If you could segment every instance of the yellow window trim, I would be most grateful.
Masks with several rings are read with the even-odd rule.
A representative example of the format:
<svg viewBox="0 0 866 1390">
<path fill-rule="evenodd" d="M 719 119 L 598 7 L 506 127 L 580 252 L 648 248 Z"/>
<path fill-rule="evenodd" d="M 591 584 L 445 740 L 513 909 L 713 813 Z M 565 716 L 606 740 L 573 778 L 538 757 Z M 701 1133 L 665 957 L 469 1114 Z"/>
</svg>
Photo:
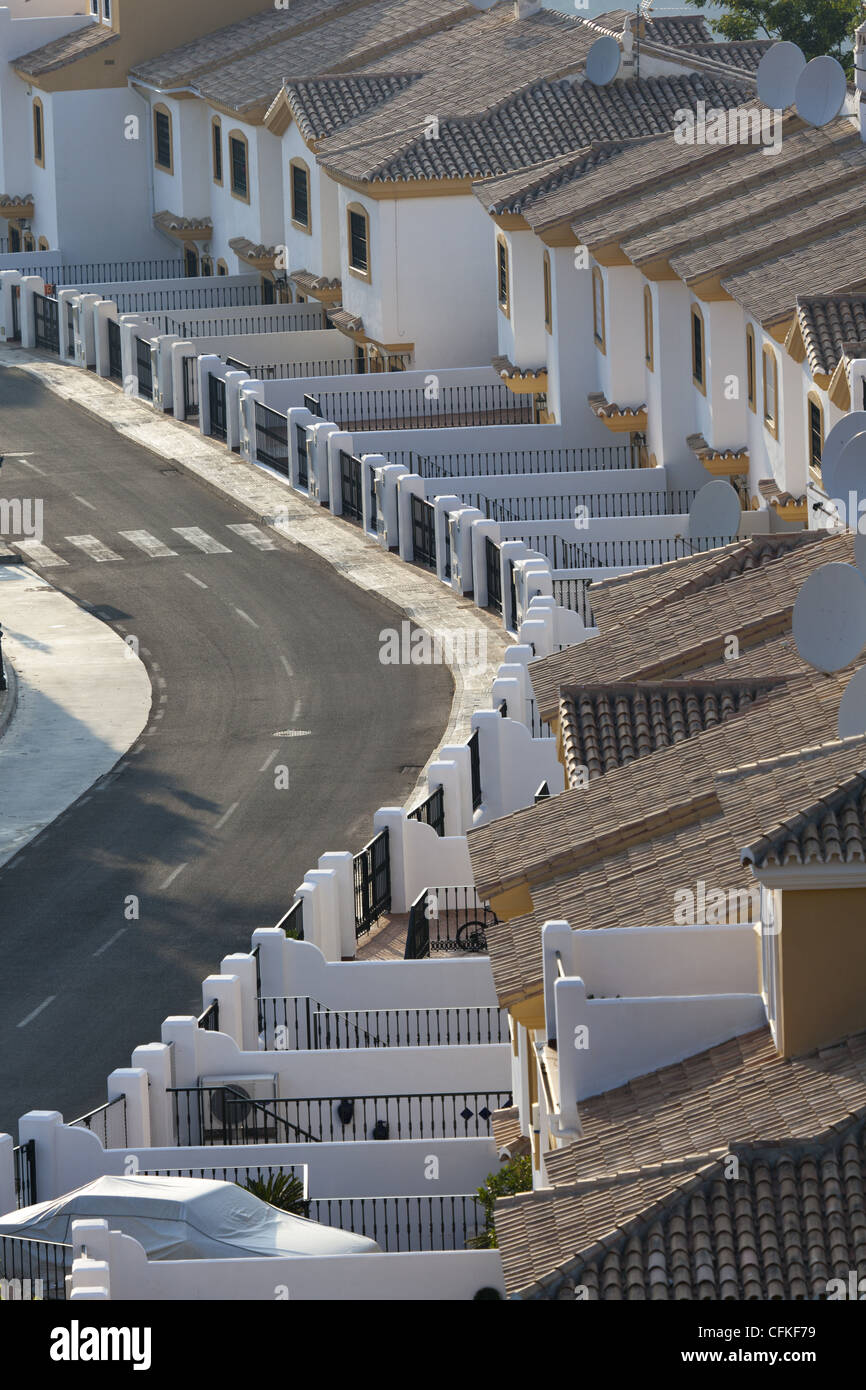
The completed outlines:
<svg viewBox="0 0 866 1390">
<path fill-rule="evenodd" d="M 765 427 L 774 439 L 779 440 L 778 363 L 773 349 L 766 344 L 762 351 L 763 412 Z M 772 409 L 770 410 L 770 403 L 768 387 L 768 363 L 772 372 Z"/>
<path fill-rule="evenodd" d="M 220 187 L 224 186 L 224 162 L 225 154 L 222 141 L 222 122 L 220 116 L 214 115 L 211 121 L 211 145 L 212 179 L 213 183 Z M 218 178 L 216 171 L 216 137 L 218 133 L 220 144 L 220 173 Z"/>
<path fill-rule="evenodd" d="M 45 168 L 45 154 L 46 150 L 44 108 L 40 97 L 35 97 L 33 103 L 33 127 L 34 149 L 34 162 L 38 167 Z"/>
<path fill-rule="evenodd" d="M 497 232 L 496 239 L 496 287 L 498 307 L 506 318 L 510 318 L 510 301 L 511 279 L 510 260 L 507 239 Z M 505 294 L 502 298 L 502 274 L 504 266 Z"/>
<path fill-rule="evenodd" d="M 606 321 L 605 290 L 603 277 L 599 266 L 594 266 L 592 274 L 593 323 L 594 341 L 599 350 L 606 355 Z"/>
<path fill-rule="evenodd" d="M 654 327 L 652 289 L 647 285 L 644 289 L 644 320 L 645 342 L 645 366 L 654 373 Z"/>
<path fill-rule="evenodd" d="M 372 282 L 370 219 L 367 209 L 361 204 L 357 202 L 347 204 L 346 213 L 347 257 L 347 268 L 350 275 L 368 284 Z M 351 217 L 352 213 L 362 216 L 365 224 L 365 233 L 367 264 L 367 271 L 362 270 L 353 266 L 351 261 L 352 255 Z"/>
<path fill-rule="evenodd" d="M 706 332 L 704 314 L 697 304 L 692 304 L 690 314 L 690 332 L 691 342 L 690 346 L 692 362 L 692 384 L 706 397 L 707 364 L 706 359 Z M 697 361 L 695 351 L 695 321 L 700 322 L 700 343 L 701 347 L 700 364 Z M 697 376 L 697 366 L 700 365 L 702 379 Z"/>
<path fill-rule="evenodd" d="M 248 205 L 250 204 L 251 168 L 249 154 L 249 140 L 240 130 L 235 128 L 228 133 L 227 148 L 229 164 L 228 172 L 229 188 L 232 197 Z M 246 194 L 236 192 L 234 185 L 234 163 L 232 153 L 232 140 L 240 142 L 244 146 L 245 156 L 246 188 Z"/>
<path fill-rule="evenodd" d="M 50 249 L 48 239 L 44 236 L 40 236 L 38 243 L 38 251 L 47 251 Z"/>
<path fill-rule="evenodd" d="M 312 207 L 310 170 L 307 162 L 297 156 L 290 160 L 290 172 L 289 187 L 291 210 L 291 220 L 292 226 L 308 235 L 312 235 Z M 303 222 L 297 219 L 295 215 L 294 176 L 292 171 L 296 168 L 301 169 L 304 173 L 307 191 L 307 222 Z M 368 229 L 368 265 L 369 263 L 369 227 Z"/>
<path fill-rule="evenodd" d="M 823 454 L 825 439 L 825 420 L 823 404 L 820 397 L 816 391 L 810 390 L 807 396 L 807 419 L 806 423 L 807 443 L 809 467 L 812 474 L 821 472 L 821 461 L 815 462 L 812 451 L 811 416 L 810 405 L 814 405 L 819 414 L 820 426 L 821 454 Z"/>
<path fill-rule="evenodd" d="M 172 113 L 164 103 L 157 103 L 153 109 L 154 168 L 171 175 L 174 175 L 173 142 L 173 124 Z M 161 165 L 158 161 L 157 114 L 162 114 L 167 117 L 169 125 L 169 166 Z"/>
<path fill-rule="evenodd" d="M 749 324 L 746 329 L 747 377 L 747 395 L 748 405 L 753 414 L 757 412 L 757 360 L 755 334 L 753 326 Z"/>
</svg>

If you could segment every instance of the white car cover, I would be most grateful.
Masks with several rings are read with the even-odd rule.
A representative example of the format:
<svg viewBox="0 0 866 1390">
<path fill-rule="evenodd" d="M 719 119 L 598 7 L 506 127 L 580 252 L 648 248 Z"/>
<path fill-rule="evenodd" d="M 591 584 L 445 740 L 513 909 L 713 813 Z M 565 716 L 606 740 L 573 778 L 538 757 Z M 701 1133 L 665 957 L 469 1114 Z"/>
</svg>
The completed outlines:
<svg viewBox="0 0 866 1390">
<path fill-rule="evenodd" d="M 78 1218 L 105 1219 L 111 1228 L 137 1239 L 152 1260 L 169 1260 L 336 1255 L 380 1252 L 380 1246 L 371 1239 L 282 1212 L 231 1182 L 143 1175 L 127 1176 L 104 1176 L 60 1198 L 23 1209 L 0 1218 L 0 1235 L 71 1244 L 71 1223 Z"/>
</svg>

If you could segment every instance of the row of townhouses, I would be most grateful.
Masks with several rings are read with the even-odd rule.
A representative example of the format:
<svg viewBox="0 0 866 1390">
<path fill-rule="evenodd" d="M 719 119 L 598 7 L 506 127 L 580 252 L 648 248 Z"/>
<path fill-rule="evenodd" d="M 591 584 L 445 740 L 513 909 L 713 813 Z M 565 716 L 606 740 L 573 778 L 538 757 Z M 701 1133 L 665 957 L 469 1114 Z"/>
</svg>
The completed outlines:
<svg viewBox="0 0 866 1390">
<path fill-rule="evenodd" d="M 32 1110 L 0 1146 L 0 1246 L 33 1239 L 33 1207 L 95 1183 L 91 1200 L 129 1174 L 257 1182 L 291 1174 L 307 1217 L 377 1243 L 279 1261 L 159 1261 L 99 1221 L 72 1230 L 42 1269 L 54 1296 L 133 1298 L 221 1297 L 335 1299 L 366 1298 L 762 1299 L 827 1297 L 862 1261 L 863 1124 L 866 1117 L 863 914 L 864 735 L 838 737 L 838 708 L 858 661 L 827 675 L 805 661 L 794 636 L 797 593 L 823 566 L 856 558 L 846 509 L 823 484 L 825 440 L 866 406 L 866 242 L 860 190 L 866 137 L 856 89 L 821 127 L 761 104 L 757 75 L 770 41 L 717 43 L 699 17 L 565 16 L 531 3 L 293 0 L 291 7 L 166 5 L 94 0 L 92 15 L 66 15 L 59 0 L 0 9 L 0 212 L 9 226 L 0 265 L 0 338 L 95 375 L 176 423 L 180 444 L 203 436 L 334 515 L 334 526 L 393 553 L 459 599 L 445 657 L 460 671 L 494 644 L 487 707 L 429 763 L 418 806 L 379 808 L 362 850 L 324 849 L 280 923 L 259 929 L 203 983 L 201 1017 L 173 1017 L 108 1078 L 107 1101 L 79 1120 Z M 600 40 L 617 45 L 620 65 L 606 84 L 589 77 Z M 52 564 L 52 552 L 36 541 L 18 546 L 35 566 Z"/>
</svg>

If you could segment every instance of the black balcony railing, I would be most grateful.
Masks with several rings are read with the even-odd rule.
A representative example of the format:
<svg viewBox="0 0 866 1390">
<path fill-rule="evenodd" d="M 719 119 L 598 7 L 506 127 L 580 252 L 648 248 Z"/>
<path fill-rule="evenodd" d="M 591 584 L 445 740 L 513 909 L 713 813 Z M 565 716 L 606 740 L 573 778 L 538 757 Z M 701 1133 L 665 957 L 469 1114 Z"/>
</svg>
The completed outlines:
<svg viewBox="0 0 866 1390">
<path fill-rule="evenodd" d="M 332 1050 L 397 1046 L 402 1047 L 457 1046 L 500 1043 L 508 1040 L 507 1015 L 494 1006 L 444 1006 L 436 1008 L 367 1009 L 338 1009 L 326 1006 L 307 995 L 259 999 L 265 1048 L 276 1050 Z"/>
<path fill-rule="evenodd" d="M 444 788 L 440 786 L 433 790 L 421 804 L 408 814 L 408 819 L 424 823 L 432 827 L 439 836 L 445 836 Z"/>
<path fill-rule="evenodd" d="M 66 1297 L 65 1278 L 72 1270 L 72 1245 L 0 1235 L 0 1304 L 15 1301 L 64 1301 Z"/>
<path fill-rule="evenodd" d="M 452 887 L 425 888 L 412 904 L 409 915 L 405 959 L 424 959 L 434 955 L 451 954 L 485 954 L 487 950 L 487 929 L 497 921 L 495 913 L 479 896 L 473 887 Z"/>
</svg>

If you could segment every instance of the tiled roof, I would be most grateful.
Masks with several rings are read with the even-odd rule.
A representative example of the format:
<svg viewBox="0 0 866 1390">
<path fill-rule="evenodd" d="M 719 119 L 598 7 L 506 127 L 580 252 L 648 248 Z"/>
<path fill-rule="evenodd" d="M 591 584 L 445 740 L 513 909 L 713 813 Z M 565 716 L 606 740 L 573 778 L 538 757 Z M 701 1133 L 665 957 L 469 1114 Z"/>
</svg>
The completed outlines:
<svg viewBox="0 0 866 1390">
<path fill-rule="evenodd" d="M 490 214 L 521 213 L 535 202 L 571 183 L 621 151 L 624 146 L 619 142 L 602 142 L 585 149 L 565 153 L 526 168 L 480 181 L 474 187 L 475 195 Z"/>
<path fill-rule="evenodd" d="M 847 344 L 866 340 L 866 294 L 832 295 L 819 296 L 807 294 L 798 300 L 797 311 L 808 361 L 812 372 L 832 376 Z"/>
<path fill-rule="evenodd" d="M 291 84 L 286 90 L 291 111 L 301 133 L 308 142 L 318 141 L 386 102 L 394 95 L 410 86 L 417 78 L 417 74 L 400 74 L 396 75 L 356 75 L 310 80 Z"/>
<path fill-rule="evenodd" d="M 711 43 L 711 33 L 704 17 L 685 14 L 654 17 L 644 25 L 644 36 L 647 41 L 678 47 L 685 46 L 691 49 L 694 44 L 705 45 Z M 605 12 L 594 18 L 596 24 L 612 33 L 621 34 L 626 18 L 634 20 L 634 9 L 619 8 Z"/>
<path fill-rule="evenodd" d="M 866 863 L 866 776 L 859 773 L 827 796 L 805 808 L 752 844 L 744 852 L 744 861 L 759 867 L 775 867 L 856 864 Z"/>
<path fill-rule="evenodd" d="M 691 42 L 687 45 L 689 53 L 721 63 L 741 71 L 756 72 L 762 58 L 776 40 L 747 40 L 703 43 L 699 42 Z"/>
<path fill-rule="evenodd" d="M 155 215 L 153 220 L 156 227 L 163 231 L 169 232 L 198 230 L 208 233 L 212 232 L 212 218 L 199 219 L 180 216 L 166 210 Z"/>
<path fill-rule="evenodd" d="M 95 22 L 65 35 L 13 60 L 13 65 L 17 71 L 36 77 L 58 70 L 75 62 L 79 59 L 118 42 L 120 36 L 99 23 Z"/>
<path fill-rule="evenodd" d="M 514 1158 L 531 1152 L 530 1140 L 521 1132 L 519 1109 L 516 1105 L 492 1112 L 491 1125 L 494 1142 L 499 1153 L 507 1152 L 509 1157 Z"/>
<path fill-rule="evenodd" d="M 862 221 L 856 226 L 828 236 L 818 237 L 806 246 L 777 258 L 769 259 L 740 273 L 722 279 L 722 287 L 757 321 L 766 324 L 778 321 L 794 310 L 798 296 L 808 293 L 824 294 L 849 292 L 866 287 L 866 209 Z"/>
</svg>

